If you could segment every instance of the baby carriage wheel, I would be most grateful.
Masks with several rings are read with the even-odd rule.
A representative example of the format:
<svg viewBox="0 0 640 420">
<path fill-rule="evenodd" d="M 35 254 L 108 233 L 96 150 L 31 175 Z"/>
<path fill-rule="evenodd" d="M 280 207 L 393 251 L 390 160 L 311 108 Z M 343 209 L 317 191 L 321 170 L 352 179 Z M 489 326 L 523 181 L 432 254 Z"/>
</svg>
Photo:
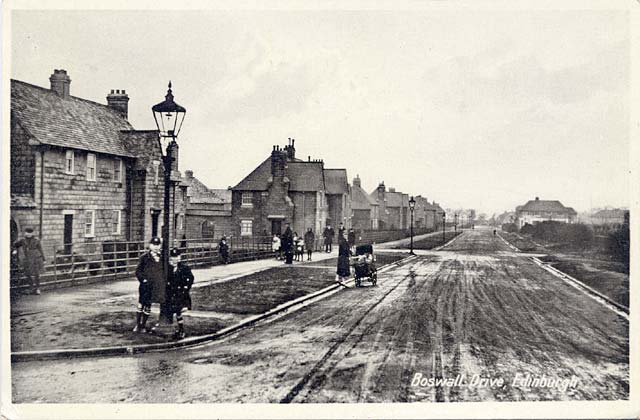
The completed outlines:
<svg viewBox="0 0 640 420">
<path fill-rule="evenodd" d="M 356 278 L 355 281 L 355 287 L 360 287 L 361 285 L 361 280 L 358 278 Z"/>
<path fill-rule="evenodd" d="M 377 282 L 377 272 L 373 272 L 375 273 L 372 273 L 371 279 L 373 287 L 374 286 L 376 286 Z"/>
</svg>

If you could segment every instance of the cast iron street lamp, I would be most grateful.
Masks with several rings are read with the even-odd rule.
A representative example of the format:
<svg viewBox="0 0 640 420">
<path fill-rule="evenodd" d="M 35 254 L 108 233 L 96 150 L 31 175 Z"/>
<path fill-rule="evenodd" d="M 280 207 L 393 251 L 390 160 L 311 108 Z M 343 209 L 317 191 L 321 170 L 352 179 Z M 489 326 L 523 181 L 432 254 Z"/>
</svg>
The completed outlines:
<svg viewBox="0 0 640 420">
<path fill-rule="evenodd" d="M 164 101 L 153 106 L 152 110 L 155 122 L 159 132 L 159 145 L 161 150 L 164 173 L 164 196 L 162 237 L 163 241 L 162 255 L 164 274 L 168 281 L 169 269 L 170 223 L 170 196 L 172 184 L 171 178 L 172 170 L 175 169 L 173 163 L 175 159 L 173 151 L 178 148 L 176 140 L 186 113 L 186 109 L 174 102 L 171 87 L 171 81 L 168 85 L 168 90 Z M 161 311 L 160 320 L 169 323 L 167 309 L 165 305 L 161 305 Z"/>
<path fill-rule="evenodd" d="M 411 215 L 410 236 L 411 236 L 410 245 L 410 255 L 415 255 L 414 251 L 413 250 L 413 240 L 414 232 L 413 228 L 414 222 L 414 214 L 415 206 L 416 202 L 413 196 L 411 196 L 409 202 L 409 207 Z"/>
<path fill-rule="evenodd" d="M 443 212 L 442 217 L 443 235 L 443 244 L 444 244 L 446 240 L 445 231 L 446 214 L 447 213 Z"/>
<path fill-rule="evenodd" d="M 456 212 L 454 215 L 454 233 L 457 233 L 457 227 L 458 215 Z"/>
</svg>

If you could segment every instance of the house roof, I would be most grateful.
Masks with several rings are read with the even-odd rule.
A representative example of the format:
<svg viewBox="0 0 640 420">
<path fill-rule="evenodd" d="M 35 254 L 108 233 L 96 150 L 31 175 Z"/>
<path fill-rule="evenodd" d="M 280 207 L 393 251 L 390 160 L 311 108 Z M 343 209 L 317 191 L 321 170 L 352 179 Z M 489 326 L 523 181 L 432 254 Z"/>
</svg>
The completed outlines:
<svg viewBox="0 0 640 420">
<path fill-rule="evenodd" d="M 290 181 L 290 185 L 289 190 L 302 192 L 305 191 L 320 191 L 325 190 L 325 180 L 323 170 L 323 164 L 320 162 L 315 162 L 295 161 L 293 162 L 288 162 L 287 175 Z"/>
<path fill-rule="evenodd" d="M 563 206 L 561 202 L 557 200 L 535 200 L 530 200 L 517 211 L 540 212 L 554 212 L 576 214 L 575 210 Z"/>
<path fill-rule="evenodd" d="M 403 193 L 399 192 L 388 192 L 388 190 L 385 194 L 385 199 L 386 197 L 387 201 L 386 207 L 403 207 Z"/>
<path fill-rule="evenodd" d="M 11 79 L 11 115 L 34 139 L 43 144 L 122 156 L 134 156 L 127 148 L 118 134 L 121 130 L 130 130 L 134 129 L 117 111 L 105 105 L 72 96 L 65 98 L 60 97 L 52 90 Z"/>
<path fill-rule="evenodd" d="M 324 169 L 324 173 L 326 189 L 326 194 L 349 194 L 349 186 L 346 169 Z"/>
<path fill-rule="evenodd" d="M 234 190 L 251 191 L 266 191 L 269 186 L 269 180 L 271 176 L 271 157 L 269 156 L 233 188 Z"/>
<path fill-rule="evenodd" d="M 598 211 L 594 213 L 592 217 L 599 218 L 623 218 L 628 210 L 620 209 L 604 209 Z"/>
<path fill-rule="evenodd" d="M 194 176 L 182 177 L 180 183 L 187 186 L 187 195 L 189 198 L 189 202 L 193 204 L 227 204 L 231 203 L 231 191 L 226 189 L 209 189 L 207 186 Z"/>
<path fill-rule="evenodd" d="M 354 184 L 351 188 L 351 208 L 354 210 L 370 210 L 372 206 L 378 205 L 378 203 L 368 194 L 360 187 Z"/>
</svg>

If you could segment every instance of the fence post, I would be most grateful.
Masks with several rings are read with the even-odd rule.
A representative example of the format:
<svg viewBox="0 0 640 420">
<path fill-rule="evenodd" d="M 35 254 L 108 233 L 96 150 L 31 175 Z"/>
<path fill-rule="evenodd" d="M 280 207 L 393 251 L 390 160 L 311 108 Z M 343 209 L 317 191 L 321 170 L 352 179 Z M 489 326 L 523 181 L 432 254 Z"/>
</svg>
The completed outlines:
<svg viewBox="0 0 640 420">
<path fill-rule="evenodd" d="M 53 257 L 54 265 L 54 282 L 57 282 L 57 248 L 54 244 L 53 249 L 53 253 L 54 259 Z"/>
</svg>

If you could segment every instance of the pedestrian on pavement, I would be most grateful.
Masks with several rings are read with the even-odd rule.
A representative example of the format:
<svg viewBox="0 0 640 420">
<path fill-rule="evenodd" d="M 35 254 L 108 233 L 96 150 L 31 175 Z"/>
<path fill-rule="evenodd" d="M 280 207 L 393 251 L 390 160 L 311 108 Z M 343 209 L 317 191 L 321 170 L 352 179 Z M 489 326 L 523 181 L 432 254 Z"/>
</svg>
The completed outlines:
<svg viewBox="0 0 640 420">
<path fill-rule="evenodd" d="M 315 236 L 311 228 L 308 228 L 308 229 L 304 236 L 304 246 L 307 252 L 307 260 L 311 262 L 311 258 L 315 241 Z"/>
<path fill-rule="evenodd" d="M 335 234 L 333 228 L 332 229 L 330 225 L 327 225 L 323 233 L 325 248 L 325 252 L 329 253 L 332 252 L 332 245 L 333 239 Z"/>
<path fill-rule="evenodd" d="M 295 257 L 296 261 L 303 261 L 304 257 L 304 240 L 302 236 L 297 236 L 297 232 L 293 234 L 298 237 L 297 238 L 294 242 L 295 250 Z"/>
<path fill-rule="evenodd" d="M 346 230 L 343 223 L 342 222 L 339 224 L 338 231 L 338 235 L 342 234 L 343 236 Z"/>
<path fill-rule="evenodd" d="M 229 259 L 229 247 L 226 240 L 226 236 L 222 236 L 222 237 L 218 244 L 218 251 L 223 263 L 228 265 Z"/>
<path fill-rule="evenodd" d="M 338 251 L 337 274 L 337 281 L 340 282 L 347 279 L 350 275 L 350 269 L 349 258 L 351 254 L 350 252 L 348 243 L 344 237 L 344 235 L 338 235 L 338 244 L 339 248 Z"/>
<path fill-rule="evenodd" d="M 281 241 L 277 234 L 274 233 L 272 241 L 272 250 L 275 254 L 276 256 L 276 260 L 280 260 L 282 259 L 281 254 Z"/>
<path fill-rule="evenodd" d="M 283 250 L 285 257 L 285 264 L 292 264 L 294 249 L 293 237 L 293 233 L 288 222 L 287 222 L 285 231 L 282 235 L 281 241 Z"/>
<path fill-rule="evenodd" d="M 293 234 L 293 247 L 294 261 L 298 261 L 297 244 L 298 246 L 299 238 L 297 232 L 294 231 Z"/>
<path fill-rule="evenodd" d="M 354 229 L 352 228 L 350 228 L 348 232 L 348 244 L 351 251 L 353 251 L 356 241 L 356 234 Z"/>
<path fill-rule="evenodd" d="M 183 339 L 185 335 L 183 313 L 184 310 L 191 310 L 192 306 L 191 298 L 189 293 L 194 281 L 194 277 L 190 267 L 185 263 L 181 261 L 181 253 L 178 248 L 174 248 L 170 251 L 169 262 L 169 277 L 167 285 L 167 297 L 169 309 L 171 312 L 171 319 L 175 313 L 178 328 L 174 336 L 177 339 Z"/>
<path fill-rule="evenodd" d="M 18 256 L 19 263 L 31 287 L 31 292 L 37 295 L 41 294 L 40 287 L 40 274 L 44 267 L 44 263 L 45 259 L 40 240 L 36 237 L 33 229 L 29 227 L 24 230 L 24 237 L 13 244 L 13 254 Z"/>
<path fill-rule="evenodd" d="M 133 330 L 135 332 L 146 332 L 146 323 L 151 311 L 152 303 L 164 304 L 166 296 L 167 280 L 164 271 L 162 259 L 160 251 L 162 241 L 157 237 L 153 237 L 149 244 L 149 250 L 140 257 L 135 274 L 139 282 L 139 294 L 138 305 L 136 315 L 136 325 Z"/>
</svg>

